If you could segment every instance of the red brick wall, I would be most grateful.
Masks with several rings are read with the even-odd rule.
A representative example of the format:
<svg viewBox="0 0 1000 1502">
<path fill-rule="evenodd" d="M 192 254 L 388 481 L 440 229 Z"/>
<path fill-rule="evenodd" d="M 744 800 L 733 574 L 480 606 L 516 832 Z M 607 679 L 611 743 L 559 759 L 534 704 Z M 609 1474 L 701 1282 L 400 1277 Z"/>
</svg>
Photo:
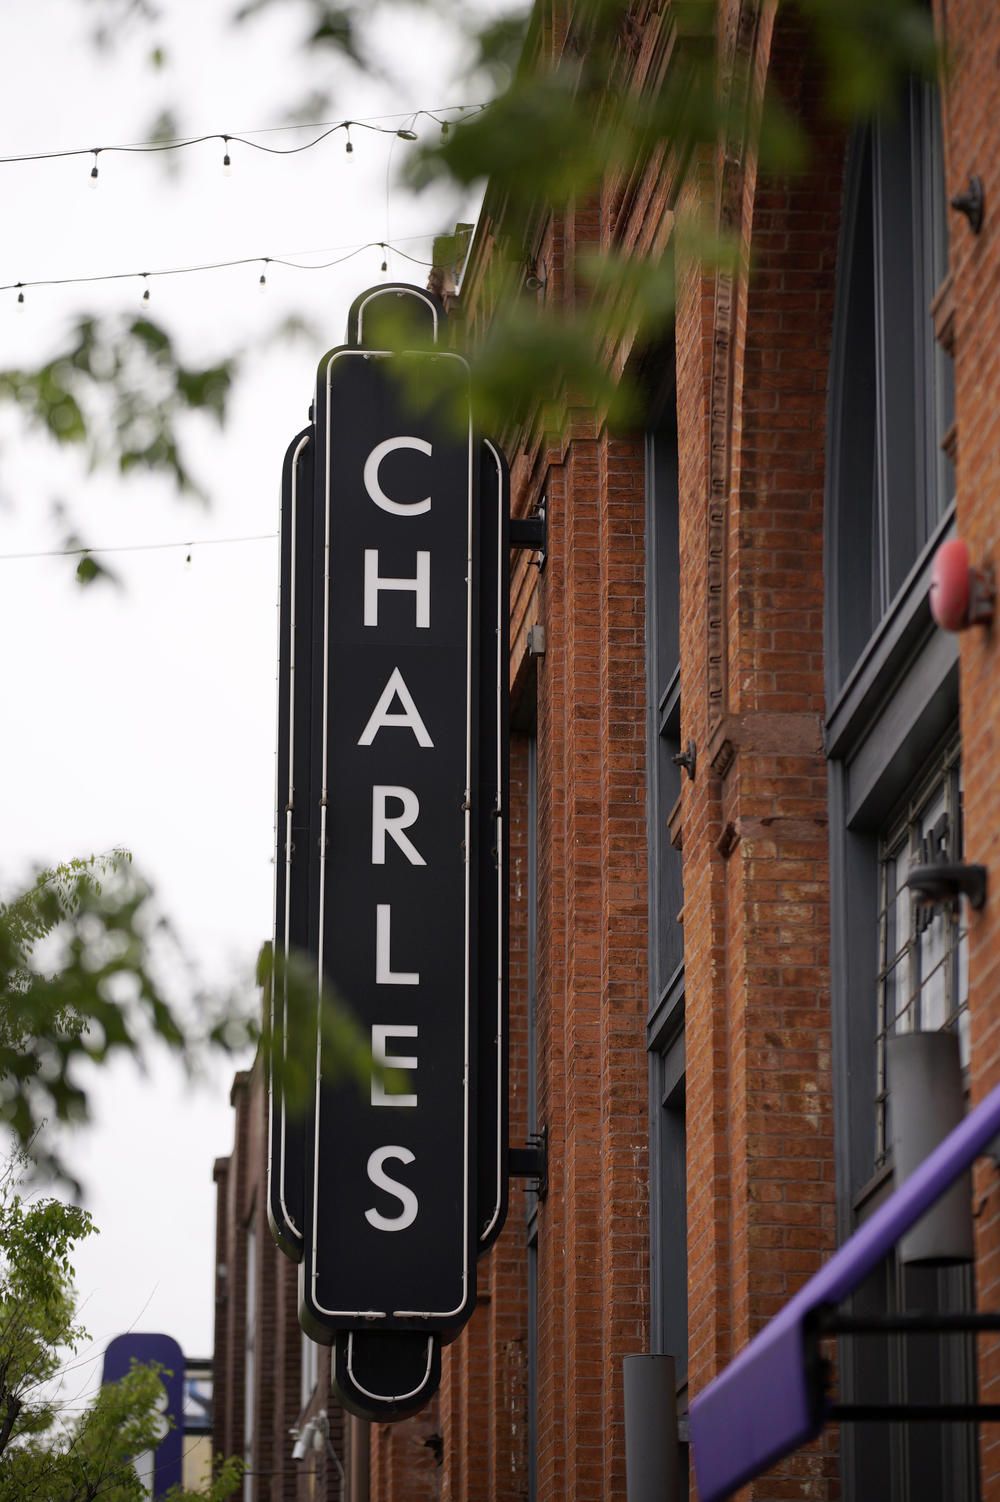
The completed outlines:
<svg viewBox="0 0 1000 1502">
<path fill-rule="evenodd" d="M 341 1411 L 330 1393 L 330 1352 L 320 1349 L 318 1383 L 304 1410 L 300 1411 L 302 1338 L 297 1319 L 297 1268 L 272 1242 L 266 1216 L 267 1132 L 267 1100 L 260 1063 L 236 1076 L 231 1095 L 234 1111 L 234 1146 L 230 1157 L 216 1162 L 217 1204 L 217 1258 L 213 1451 L 221 1456 L 244 1455 L 245 1371 L 247 1315 L 247 1231 L 252 1220 L 256 1237 L 255 1357 L 254 1362 L 253 1502 L 340 1502 L 339 1475 L 325 1448 L 311 1452 L 301 1461 L 292 1460 L 293 1428 L 323 1409 L 328 1415 L 331 1440 L 343 1465 L 351 1464 Z"/>
<path fill-rule="evenodd" d="M 758 183 L 753 156 L 694 169 L 678 210 L 720 203 L 744 244 L 744 273 L 731 282 L 682 265 L 677 329 L 682 567 L 682 738 L 699 746 L 699 775 L 684 785 L 682 811 L 687 969 L 688 1191 L 691 1389 L 702 1387 L 806 1278 L 834 1244 L 825 762 L 823 755 L 823 502 L 826 386 L 840 200 L 843 137 L 816 120 L 811 168 L 795 181 Z M 640 441 L 613 437 L 581 417 L 539 470 L 515 467 L 515 514 L 543 490 L 548 499 L 549 557 L 533 602 L 548 642 L 538 681 L 540 861 L 539 992 L 540 1113 L 550 1132 L 550 1195 L 540 1212 L 539 1497 L 624 1496 L 621 1356 L 648 1348 L 648 1106 L 644 1023 L 647 1006 L 643 455 Z M 773 7 L 722 6 L 719 34 L 742 48 L 759 89 L 770 74 L 806 120 L 815 117 L 815 84 L 803 70 L 801 38 L 773 34 Z M 818 1453 L 794 1457 L 754 1489 L 759 1496 L 836 1496 L 832 1436 Z M 547 250 L 553 267 L 574 265 L 575 242 L 596 235 L 596 211 L 587 206 L 554 222 Z M 661 222 L 671 184 L 662 178 L 640 192 L 644 225 Z M 610 195 L 604 232 L 611 234 L 620 196 Z M 550 268 L 547 297 L 569 297 Z M 648 229 L 629 223 L 620 231 L 637 244 Z"/>
<path fill-rule="evenodd" d="M 714 1376 L 818 1266 L 834 1245 L 832 1070 L 829 1007 L 826 777 L 823 750 L 823 506 L 826 386 L 840 205 L 841 135 L 814 127 L 806 174 L 781 182 L 759 181 L 753 156 L 726 162 L 722 202 L 733 204 L 732 226 L 743 242 L 742 269 L 735 281 L 687 272 L 678 326 L 682 565 L 682 737 L 699 745 L 699 775 L 682 790 L 687 998 L 689 1273 L 692 1393 Z M 772 32 L 773 11 L 765 6 L 746 42 L 753 76 L 775 80 L 809 126 L 815 117 L 815 85 L 803 68 L 801 38 Z M 834 1436 L 827 1435 L 819 1453 L 800 1452 L 747 1490 L 759 1498 L 837 1496 Z"/>
<path fill-rule="evenodd" d="M 546 653 L 538 668 L 539 931 L 538 938 L 539 1121 L 548 1127 L 551 1171 L 548 1196 L 539 1208 L 539 1494 L 601 1498 L 624 1487 L 620 1357 L 644 1346 L 648 1296 L 645 1013 L 645 807 L 641 773 L 645 756 L 642 444 L 598 440 L 584 430 L 546 472 L 550 554 L 525 619 L 546 622 Z M 489 1299 L 445 1359 L 463 1367 L 464 1411 L 454 1415 L 454 1382 L 441 1402 L 452 1497 L 524 1495 L 523 1329 L 510 1314 L 524 1298 L 524 1211 L 515 1181 L 508 1228 L 490 1259 Z M 523 1064 L 516 1029 L 524 1026 L 524 750 L 516 742 L 512 770 L 513 844 L 512 1000 L 513 1038 L 512 1143 L 525 1140 Z M 490 1456 L 474 1418 L 491 1392 L 495 1442 Z M 605 573 L 599 560 L 613 548 L 622 557 Z M 479 1330 L 485 1322 L 493 1333 L 484 1353 Z M 450 1460 L 454 1439 L 460 1440 L 459 1459 Z"/>
<path fill-rule="evenodd" d="M 428 1445 L 428 1440 L 440 1435 L 439 1403 L 443 1403 L 443 1396 L 415 1415 L 394 1424 L 372 1424 L 370 1432 L 370 1458 L 371 1496 L 382 1502 L 435 1502 L 439 1495 L 440 1472 L 433 1445 Z"/>
</svg>

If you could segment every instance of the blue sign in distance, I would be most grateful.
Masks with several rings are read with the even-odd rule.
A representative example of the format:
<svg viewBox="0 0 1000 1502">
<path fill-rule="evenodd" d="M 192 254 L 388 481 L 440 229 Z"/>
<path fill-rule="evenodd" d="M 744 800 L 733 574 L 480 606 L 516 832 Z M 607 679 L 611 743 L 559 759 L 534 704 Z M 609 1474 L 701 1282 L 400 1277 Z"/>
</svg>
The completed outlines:
<svg viewBox="0 0 1000 1502">
<path fill-rule="evenodd" d="M 133 1457 L 137 1470 L 152 1480 L 152 1498 L 165 1498 L 169 1488 L 182 1484 L 183 1440 L 184 1358 L 179 1342 L 164 1334 L 147 1334 L 129 1333 L 114 1338 L 106 1348 L 102 1376 L 102 1385 L 110 1385 L 128 1375 L 134 1365 L 158 1365 L 165 1393 L 165 1400 L 161 1425 L 162 1435 L 155 1449 L 147 1455 Z"/>
</svg>

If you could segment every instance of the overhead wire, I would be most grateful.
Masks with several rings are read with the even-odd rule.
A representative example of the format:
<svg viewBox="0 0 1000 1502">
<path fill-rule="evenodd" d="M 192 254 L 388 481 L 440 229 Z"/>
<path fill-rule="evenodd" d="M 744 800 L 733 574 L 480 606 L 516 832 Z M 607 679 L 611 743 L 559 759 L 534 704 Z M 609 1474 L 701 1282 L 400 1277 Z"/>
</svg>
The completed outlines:
<svg viewBox="0 0 1000 1502">
<path fill-rule="evenodd" d="M 276 531 L 264 534 L 254 534 L 238 536 L 102 546 L 81 546 L 20 552 L 0 553 L 0 561 L 16 561 L 56 557 L 68 557 L 152 551 L 194 549 L 207 546 L 218 546 L 260 542 L 275 542 L 279 539 Z"/>
<path fill-rule="evenodd" d="M 416 122 L 417 114 L 405 117 L 410 122 L 409 130 L 400 129 L 390 143 L 386 161 L 385 184 L 385 246 L 391 246 L 391 224 L 390 220 L 391 206 L 391 174 L 392 156 L 395 145 L 396 138 L 407 139 L 412 132 L 412 127 Z M 383 273 L 388 271 L 388 252 L 381 263 L 381 269 Z"/>
<path fill-rule="evenodd" d="M 414 127 L 420 118 L 434 120 L 445 134 L 456 120 L 447 117 L 457 114 L 459 119 L 484 111 L 486 104 L 445 106 L 334 122 L 291 123 L 241 132 L 216 132 L 157 141 L 126 143 L 0 156 L 0 166 L 87 156 L 95 158 L 90 174 L 91 186 L 97 186 L 99 156 L 109 153 L 145 154 L 183 149 L 215 140 L 224 144 L 223 173 L 231 171 L 229 145 L 236 143 L 277 156 L 295 155 L 316 146 L 341 129 L 347 133 L 347 152 L 354 153 L 349 131 L 352 126 L 392 137 L 386 169 L 386 235 L 384 240 L 371 240 L 346 249 L 344 254 L 326 262 L 303 264 L 288 257 L 260 255 L 182 266 L 77 276 L 24 279 L 0 285 L 0 291 L 16 291 L 18 309 L 24 307 L 26 290 L 43 287 L 83 285 L 126 280 L 142 280 L 142 302 L 150 302 L 148 282 L 152 278 L 185 275 L 252 265 L 264 267 L 258 284 L 262 291 L 266 285 L 266 267 L 277 264 L 294 270 L 325 270 L 341 264 L 371 248 L 383 251 L 381 270 L 387 272 L 389 250 L 412 264 L 430 268 L 434 262 L 404 251 L 390 236 L 390 173 L 393 148 L 397 139 L 418 140 Z M 251 138 L 256 135 L 307 129 L 321 131 L 311 140 L 287 148 L 271 146 Z M 402 237 L 407 240 L 434 239 L 434 235 Z M 404 122 L 391 127 L 379 123 L 387 119 Z M 322 252 L 299 252 L 305 256 Z"/>
<path fill-rule="evenodd" d="M 338 131 L 353 127 L 408 140 L 417 139 L 411 127 L 385 126 L 377 122 L 395 119 L 415 122 L 422 117 L 434 120 L 443 129 L 457 123 L 446 116 L 457 110 L 460 118 L 482 112 L 487 106 L 477 104 L 448 106 L 359 119 L 352 117 L 333 122 L 290 123 L 280 126 L 257 128 L 240 132 L 215 131 L 203 134 L 137 142 L 70 148 L 0 156 L 0 166 L 5 165 L 117 153 L 124 154 L 151 154 L 181 150 L 211 141 L 239 144 L 268 154 L 284 156 L 297 154 L 315 147 Z M 271 146 L 251 138 L 287 130 L 319 130 L 320 134 L 309 141 L 288 147 Z"/>
<path fill-rule="evenodd" d="M 434 262 L 402 250 L 399 244 L 392 245 L 382 240 L 371 240 L 345 250 L 344 254 L 324 262 L 305 264 L 286 257 L 259 255 L 212 262 L 147 270 L 137 270 L 77 276 L 44 278 L 17 281 L 0 285 L 0 292 L 28 290 L 41 287 L 80 285 L 127 280 L 144 280 L 234 268 L 249 265 L 278 265 L 301 271 L 321 271 L 337 266 L 370 249 L 392 250 L 404 259 L 418 266 L 432 267 Z M 434 239 L 433 235 L 421 236 L 406 236 L 405 240 Z"/>
</svg>

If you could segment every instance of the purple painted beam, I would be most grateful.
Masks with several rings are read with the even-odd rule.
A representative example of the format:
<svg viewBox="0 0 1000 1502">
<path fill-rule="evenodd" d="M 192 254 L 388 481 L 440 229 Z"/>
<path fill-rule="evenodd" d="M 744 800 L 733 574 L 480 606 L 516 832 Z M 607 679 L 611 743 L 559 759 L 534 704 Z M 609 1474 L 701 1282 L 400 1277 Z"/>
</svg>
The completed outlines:
<svg viewBox="0 0 1000 1502">
<path fill-rule="evenodd" d="M 1000 1132 L 1000 1089 L 998 1085 L 939 1145 L 918 1168 L 837 1251 L 715 1380 L 692 1400 L 690 1410 L 691 1445 L 701 1502 L 720 1502 L 748 1480 L 820 1433 L 827 1415 L 806 1373 L 805 1323 L 809 1315 L 823 1305 L 836 1305 L 857 1288 L 906 1232 Z"/>
</svg>

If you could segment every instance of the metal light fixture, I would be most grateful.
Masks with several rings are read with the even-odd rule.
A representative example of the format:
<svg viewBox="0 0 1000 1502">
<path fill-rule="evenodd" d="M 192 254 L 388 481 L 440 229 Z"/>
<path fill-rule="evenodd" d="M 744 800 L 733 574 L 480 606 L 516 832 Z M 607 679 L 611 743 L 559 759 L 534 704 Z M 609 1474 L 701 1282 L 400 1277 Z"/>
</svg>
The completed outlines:
<svg viewBox="0 0 1000 1502">
<path fill-rule="evenodd" d="M 547 271 L 544 262 L 532 262 L 524 283 L 525 290 L 534 292 L 545 291 L 547 286 Z"/>
<path fill-rule="evenodd" d="M 973 175 L 969 179 L 967 188 L 961 193 L 954 196 L 950 202 L 952 208 L 965 215 L 974 234 L 978 235 L 982 227 L 984 211 L 984 190 L 982 180 L 979 176 Z"/>
<path fill-rule="evenodd" d="M 932 907 L 956 903 L 963 894 L 973 909 L 978 911 L 984 906 L 987 888 L 987 869 L 984 865 L 946 862 L 933 862 L 910 868 L 905 885 L 915 893 L 919 903 Z"/>
<path fill-rule="evenodd" d="M 683 751 L 675 754 L 671 757 L 672 762 L 685 770 L 689 779 L 693 781 L 696 775 L 697 755 L 697 747 L 693 740 L 689 738 Z"/>
</svg>

